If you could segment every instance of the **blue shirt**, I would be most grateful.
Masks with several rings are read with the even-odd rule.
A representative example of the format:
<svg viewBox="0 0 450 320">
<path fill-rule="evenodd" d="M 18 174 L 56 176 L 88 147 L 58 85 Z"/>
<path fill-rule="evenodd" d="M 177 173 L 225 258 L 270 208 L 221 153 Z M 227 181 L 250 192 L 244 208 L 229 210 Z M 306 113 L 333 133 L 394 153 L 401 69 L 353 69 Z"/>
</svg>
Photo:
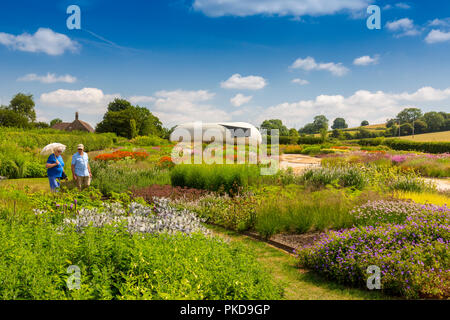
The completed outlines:
<svg viewBox="0 0 450 320">
<path fill-rule="evenodd" d="M 55 154 L 51 154 L 48 159 L 47 162 L 49 164 L 55 164 L 56 162 L 56 160 L 58 160 L 60 164 L 57 166 L 50 168 L 47 169 L 47 173 L 48 177 L 59 178 L 62 176 L 63 169 L 64 165 L 65 165 L 62 157 L 61 156 L 56 157 Z"/>
<path fill-rule="evenodd" d="M 73 155 L 72 160 L 72 165 L 74 165 L 74 172 L 76 176 L 84 177 L 89 176 L 88 164 L 89 158 L 88 159 L 88 154 L 84 152 L 82 156 L 81 156 L 78 152 Z"/>
</svg>

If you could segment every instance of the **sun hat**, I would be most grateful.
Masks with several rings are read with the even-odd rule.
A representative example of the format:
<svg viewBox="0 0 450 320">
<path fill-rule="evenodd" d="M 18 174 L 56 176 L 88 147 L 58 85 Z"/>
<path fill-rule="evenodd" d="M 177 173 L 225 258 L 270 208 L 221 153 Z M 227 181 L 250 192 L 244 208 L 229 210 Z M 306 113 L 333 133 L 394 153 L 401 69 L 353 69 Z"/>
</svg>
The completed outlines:
<svg viewBox="0 0 450 320">
<path fill-rule="evenodd" d="M 83 149 L 84 151 L 84 145 L 83 144 L 79 144 L 77 147 L 77 149 Z"/>
</svg>

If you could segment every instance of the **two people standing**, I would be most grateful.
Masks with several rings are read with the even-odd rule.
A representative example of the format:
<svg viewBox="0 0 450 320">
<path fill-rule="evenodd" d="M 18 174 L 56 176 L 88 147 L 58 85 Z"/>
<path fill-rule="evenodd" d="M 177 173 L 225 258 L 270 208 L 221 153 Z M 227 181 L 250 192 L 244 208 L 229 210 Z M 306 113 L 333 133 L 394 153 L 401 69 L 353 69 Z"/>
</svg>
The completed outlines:
<svg viewBox="0 0 450 320">
<path fill-rule="evenodd" d="M 84 188 L 89 186 L 91 181 L 92 176 L 90 167 L 89 162 L 88 154 L 84 152 L 84 147 L 81 143 L 77 147 L 78 152 L 73 155 L 72 160 L 71 167 L 72 171 L 73 179 L 76 183 L 79 190 L 83 190 Z M 49 157 L 46 164 L 47 171 L 50 187 L 53 192 L 57 190 L 60 186 L 60 180 L 66 178 L 64 171 L 64 162 L 62 156 L 64 149 L 61 147 L 57 147 Z"/>
</svg>

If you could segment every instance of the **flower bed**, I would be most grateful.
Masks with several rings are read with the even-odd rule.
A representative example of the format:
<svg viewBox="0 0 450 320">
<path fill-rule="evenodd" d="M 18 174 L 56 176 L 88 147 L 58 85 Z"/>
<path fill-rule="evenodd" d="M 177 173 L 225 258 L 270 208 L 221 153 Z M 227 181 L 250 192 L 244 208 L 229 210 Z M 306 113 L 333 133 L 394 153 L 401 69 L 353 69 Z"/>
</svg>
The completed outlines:
<svg viewBox="0 0 450 320">
<path fill-rule="evenodd" d="M 126 159 L 131 159 L 142 160 L 146 159 L 149 155 L 148 153 L 144 152 L 133 152 L 121 150 L 119 150 L 111 153 L 107 153 L 101 154 L 95 157 L 95 160 L 106 161 L 116 161 Z"/>
<path fill-rule="evenodd" d="M 375 227 L 371 226 L 346 230 L 338 232 L 331 232 L 313 247 L 298 252 L 300 265 L 311 269 L 341 283 L 365 287 L 368 277 L 367 268 L 372 265 L 378 266 L 381 271 L 381 289 L 387 293 L 403 296 L 409 298 L 450 298 L 450 234 L 449 230 L 450 216 L 450 209 L 446 207 L 428 206 L 424 212 L 407 217 L 403 224 L 386 224 Z"/>
</svg>

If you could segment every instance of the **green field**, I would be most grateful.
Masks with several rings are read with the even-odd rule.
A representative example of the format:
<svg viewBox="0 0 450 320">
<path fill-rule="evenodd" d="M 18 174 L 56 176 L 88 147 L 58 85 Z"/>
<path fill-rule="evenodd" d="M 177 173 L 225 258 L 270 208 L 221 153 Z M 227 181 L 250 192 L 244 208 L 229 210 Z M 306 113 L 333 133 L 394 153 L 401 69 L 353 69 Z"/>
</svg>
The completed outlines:
<svg viewBox="0 0 450 320">
<path fill-rule="evenodd" d="M 442 132 L 437 132 L 422 134 L 407 136 L 400 137 L 401 139 L 405 139 L 413 141 L 422 142 L 450 142 L 450 131 L 444 131 Z"/>
</svg>

